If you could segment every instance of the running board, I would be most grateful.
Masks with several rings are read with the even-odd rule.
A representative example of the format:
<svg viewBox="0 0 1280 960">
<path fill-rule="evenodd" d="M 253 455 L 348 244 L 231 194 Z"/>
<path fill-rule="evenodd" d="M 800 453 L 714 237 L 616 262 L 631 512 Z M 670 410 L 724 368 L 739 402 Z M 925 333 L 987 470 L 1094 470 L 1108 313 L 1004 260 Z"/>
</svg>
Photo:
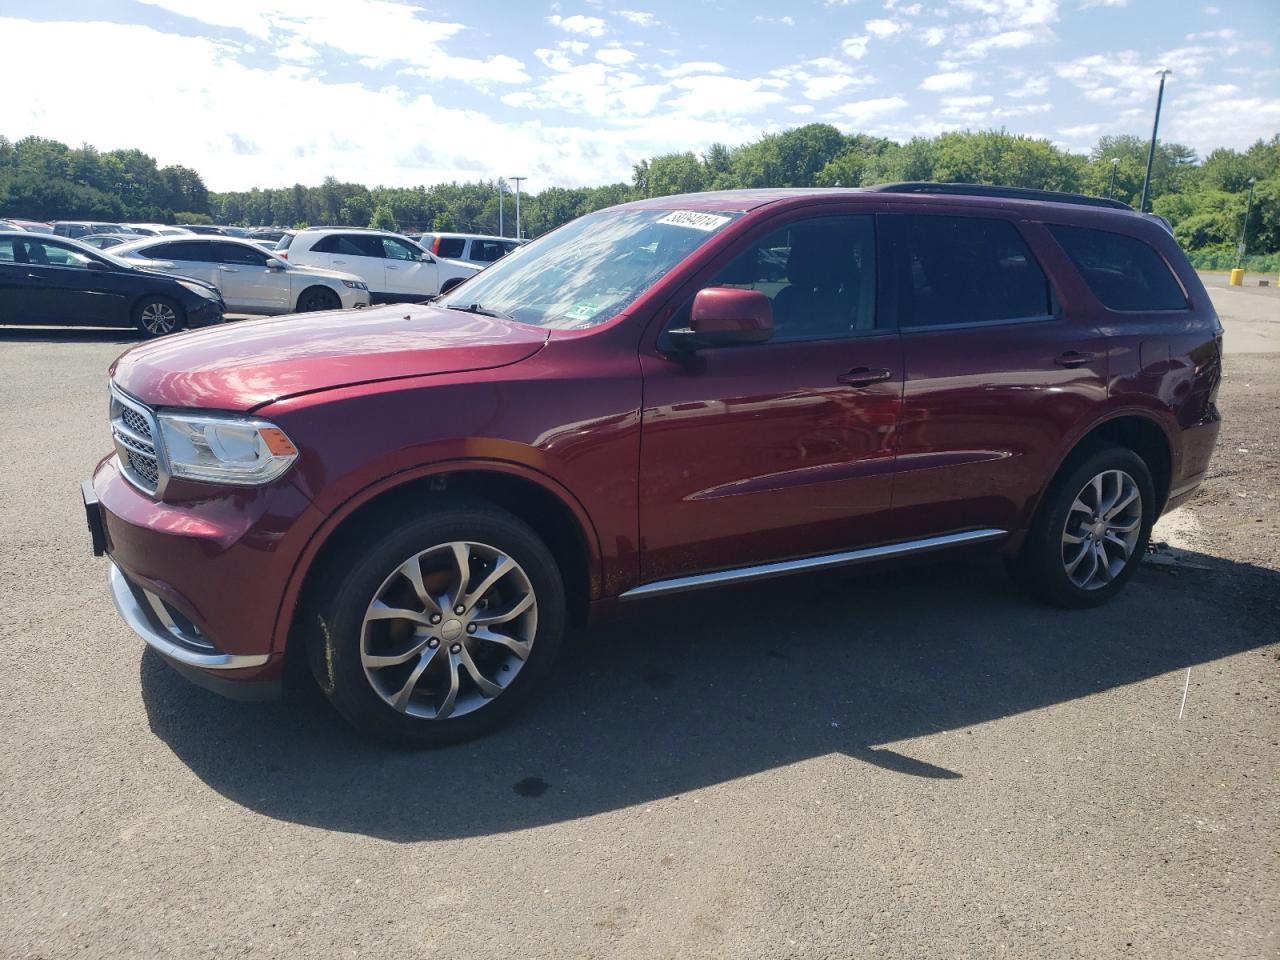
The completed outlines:
<svg viewBox="0 0 1280 960">
<path fill-rule="evenodd" d="M 801 572 L 819 570 L 921 553 L 1004 538 L 1008 531 L 996 529 L 981 529 L 866 548 L 839 553 L 726 570 L 653 582 L 630 589 L 619 596 L 622 601 L 679 593 L 708 587 L 748 582 Z"/>
</svg>

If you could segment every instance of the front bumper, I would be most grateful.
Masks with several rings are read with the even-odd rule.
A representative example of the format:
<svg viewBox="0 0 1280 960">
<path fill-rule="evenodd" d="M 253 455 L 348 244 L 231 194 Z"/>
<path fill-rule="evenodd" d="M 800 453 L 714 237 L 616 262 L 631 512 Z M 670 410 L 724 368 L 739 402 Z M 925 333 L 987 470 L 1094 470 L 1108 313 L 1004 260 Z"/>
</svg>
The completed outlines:
<svg viewBox="0 0 1280 960">
<path fill-rule="evenodd" d="M 114 562 L 109 562 L 109 588 L 114 605 L 128 626 L 175 669 L 196 684 L 228 697 L 253 700 L 274 699 L 280 694 L 280 679 L 233 680 L 221 671 L 250 670 L 265 666 L 270 660 L 269 654 L 228 654 L 218 652 L 204 642 L 198 631 L 175 610 L 167 605 L 158 595 L 130 582 Z"/>
<path fill-rule="evenodd" d="M 188 328 L 195 328 L 223 323 L 225 308 L 225 304 L 220 300 L 214 300 L 202 299 L 199 303 L 186 308 L 186 319 Z"/>
<path fill-rule="evenodd" d="M 111 561 L 110 592 L 123 620 L 171 665 L 196 682 L 225 695 L 257 699 L 277 693 L 283 669 L 286 630 L 277 629 L 283 595 L 299 555 L 316 526 L 318 514 L 307 498 L 288 481 L 261 489 L 229 491 L 204 487 L 198 493 L 177 489 L 174 501 L 157 501 L 127 482 L 113 456 L 100 463 L 84 496 L 91 516 L 96 512 L 102 529 L 98 537 Z"/>
</svg>

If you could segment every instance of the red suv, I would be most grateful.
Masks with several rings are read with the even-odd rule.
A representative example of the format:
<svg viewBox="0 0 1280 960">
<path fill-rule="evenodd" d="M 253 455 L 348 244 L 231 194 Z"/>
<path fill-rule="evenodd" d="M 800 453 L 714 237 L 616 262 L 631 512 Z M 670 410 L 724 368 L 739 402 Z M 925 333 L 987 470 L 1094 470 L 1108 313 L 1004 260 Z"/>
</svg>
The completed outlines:
<svg viewBox="0 0 1280 960">
<path fill-rule="evenodd" d="M 773 190 L 712 193 L 647 200 L 593 213 L 521 247 L 432 304 L 270 319 L 198 332 L 131 349 L 111 367 L 110 416 L 115 447 L 84 488 L 95 549 L 110 556 L 110 592 L 127 623 L 180 672 L 221 693 L 254 698 L 278 693 L 286 659 L 305 655 L 328 698 L 358 728 L 396 739 L 436 745 L 475 736 L 509 715 L 549 673 L 568 625 L 633 600 L 810 570 L 986 545 L 1047 601 L 1075 608 L 1110 599 L 1134 573 L 1156 517 L 1188 499 L 1204 477 L 1219 426 L 1221 326 L 1202 285 L 1170 233 L 1153 219 L 1106 200 L 1001 188 L 899 184 L 867 190 Z"/>
</svg>

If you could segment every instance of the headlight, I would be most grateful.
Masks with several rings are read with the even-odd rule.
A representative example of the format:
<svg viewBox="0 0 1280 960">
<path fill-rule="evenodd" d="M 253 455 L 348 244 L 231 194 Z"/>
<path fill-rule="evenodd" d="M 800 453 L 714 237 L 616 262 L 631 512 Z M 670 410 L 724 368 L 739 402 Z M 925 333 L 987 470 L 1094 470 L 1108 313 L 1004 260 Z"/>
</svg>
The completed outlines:
<svg viewBox="0 0 1280 960">
<path fill-rule="evenodd" d="M 203 297 L 215 300 L 219 298 L 218 292 L 214 289 L 202 284 L 186 280 L 178 280 L 179 284 L 189 291 Z"/>
<path fill-rule="evenodd" d="M 268 421 L 224 415 L 203 415 L 160 412 L 157 416 L 171 476 L 205 482 L 251 486 L 266 484 L 283 475 L 297 458 L 299 452 L 284 432 Z"/>
<path fill-rule="evenodd" d="M 368 288 L 366 283 L 359 281 L 352 281 L 343 279 L 342 282 L 348 288 L 359 290 L 367 290 Z"/>
</svg>

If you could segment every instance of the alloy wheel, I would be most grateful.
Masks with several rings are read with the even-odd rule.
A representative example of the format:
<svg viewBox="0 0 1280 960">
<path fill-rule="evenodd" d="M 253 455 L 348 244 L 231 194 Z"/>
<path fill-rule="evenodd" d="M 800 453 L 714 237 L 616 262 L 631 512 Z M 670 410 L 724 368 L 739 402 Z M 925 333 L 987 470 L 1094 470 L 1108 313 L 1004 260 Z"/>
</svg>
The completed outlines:
<svg viewBox="0 0 1280 960">
<path fill-rule="evenodd" d="M 173 308 L 162 302 L 154 302 L 143 307 L 140 314 L 142 323 L 148 332 L 154 335 L 161 335 L 171 333 L 177 326 L 177 316 Z"/>
<path fill-rule="evenodd" d="M 530 657 L 537 627 L 537 601 L 530 579 L 517 561 L 497 548 L 476 542 L 450 542 L 429 548 L 405 560 L 383 581 L 366 610 L 361 630 L 360 655 L 366 678 L 382 699 L 399 712 L 431 721 L 473 713 L 502 694 L 510 685 Z"/>
<path fill-rule="evenodd" d="M 1112 582 L 1130 561 L 1141 534 L 1143 512 L 1141 493 L 1135 480 L 1126 471 L 1113 469 L 1100 472 L 1084 485 L 1069 508 L 1061 539 L 1063 568 L 1072 583 L 1082 590 L 1097 590 Z"/>
</svg>

